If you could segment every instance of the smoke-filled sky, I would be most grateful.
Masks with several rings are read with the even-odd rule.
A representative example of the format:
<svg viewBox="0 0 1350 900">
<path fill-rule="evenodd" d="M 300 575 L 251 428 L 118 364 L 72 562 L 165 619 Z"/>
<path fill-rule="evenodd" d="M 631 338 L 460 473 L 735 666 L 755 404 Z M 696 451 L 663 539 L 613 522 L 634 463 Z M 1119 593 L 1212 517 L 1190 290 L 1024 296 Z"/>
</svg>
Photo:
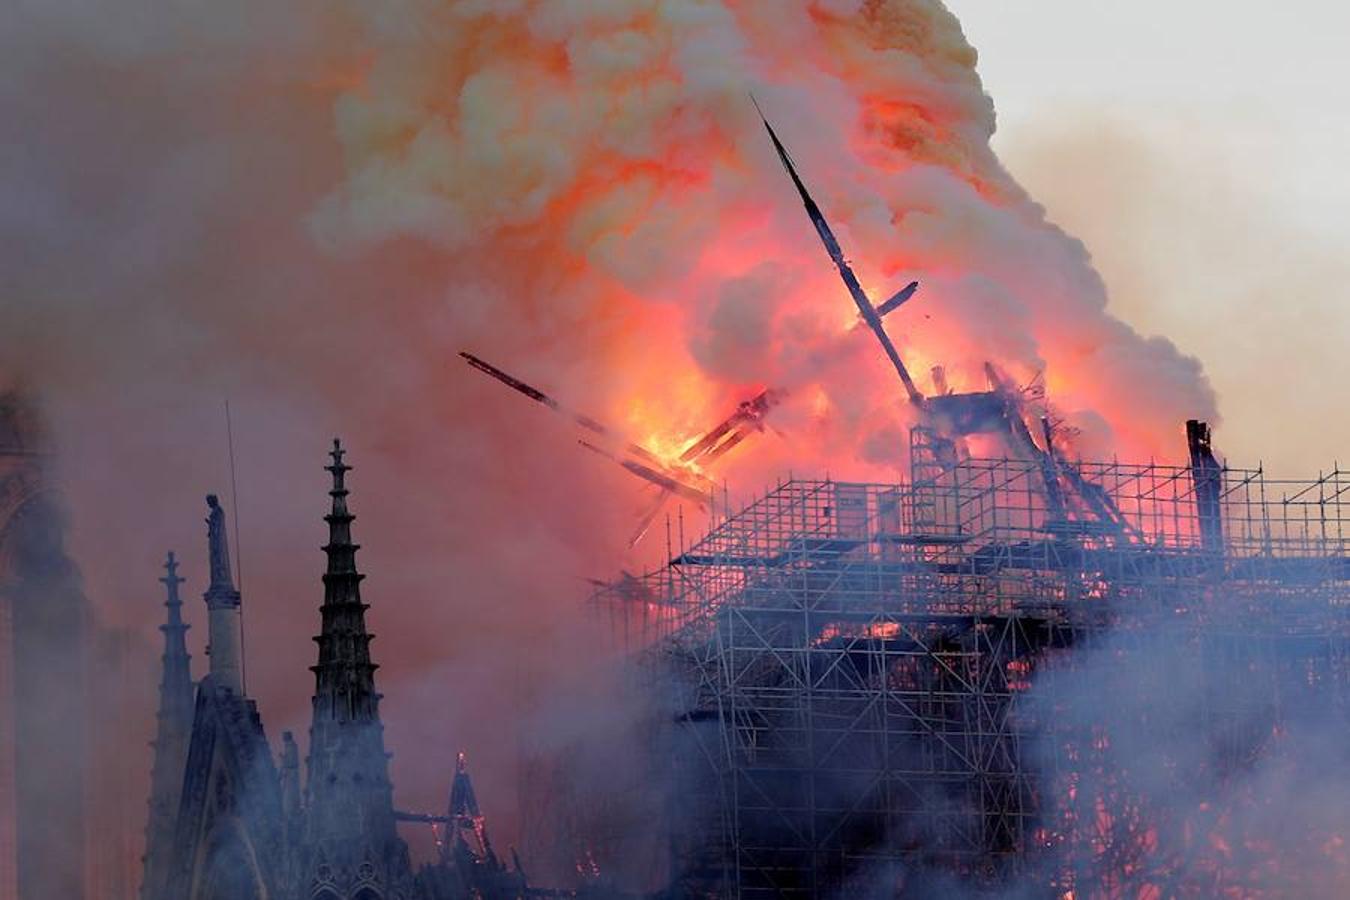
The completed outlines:
<svg viewBox="0 0 1350 900">
<path fill-rule="evenodd" d="M 418 810 L 441 805 L 458 747 L 480 760 L 486 809 L 512 821 L 516 748 L 564 746 L 613 715 L 590 671 L 594 635 L 581 611 L 586 579 L 650 562 L 659 547 L 628 556 L 622 548 L 644 496 L 633 478 L 576 446 L 574 429 L 464 367 L 455 353 L 467 347 L 668 452 L 766 386 L 791 391 L 772 434 L 748 441 L 716 476 L 741 497 L 788 470 L 888 479 L 900 475 L 910 414 L 790 191 L 748 101 L 753 90 L 798 160 L 866 285 L 879 299 L 914 277 L 925 286 L 890 324 L 925 389 L 929 365 L 944 363 L 956 388 L 982 388 L 981 363 L 992 359 L 1022 383 L 1042 374 L 1058 412 L 1077 428 L 1082 452 L 1177 456 L 1183 418 L 1216 417 L 1272 462 L 1281 446 L 1255 439 L 1268 422 L 1249 396 L 1296 411 L 1288 372 L 1257 384 L 1198 323 L 1205 318 L 1249 341 L 1285 340 L 1301 373 L 1333 345 L 1312 317 L 1329 299 L 1302 224 L 1259 215 L 1243 201 L 1253 175 L 1208 165 L 1195 136 L 1169 143 L 1165 118 L 1076 96 L 1061 116 L 1034 98 L 1013 101 L 1006 171 L 989 146 L 1003 80 L 1016 98 L 1035 80 L 1002 61 L 1035 53 L 973 10 L 977 43 L 988 33 L 997 75 L 982 86 L 960 23 L 934 0 L 480 2 L 162 4 L 131 0 L 115 14 L 82 0 L 22 4 L 0 24 L 0 45 L 13 75 L 0 86 L 0 113 L 11 138 L 0 152 L 0 372 L 31 385 L 51 414 L 72 516 L 72 541 L 101 614 L 153 638 L 162 554 L 174 547 L 204 588 L 204 493 L 229 495 L 222 402 L 231 400 L 238 463 L 241 558 L 251 687 L 272 734 L 306 727 L 325 502 L 324 453 L 334 433 L 351 446 L 353 502 L 400 802 Z M 1304 287 L 1266 308 L 1252 235 L 1266 235 Z M 1054 5 L 1064 19 L 1036 33 L 1089 42 L 1105 27 Z M 1259 328 L 1228 315 L 1224 301 L 1240 290 L 1246 311 L 1304 309 L 1303 322 L 1266 313 Z M 1190 42 L 1155 46 L 1188 53 L 1215 40 L 1195 23 Z M 1096 60 L 1070 57 L 1056 77 L 1065 84 Z M 1087 245 L 1050 226 L 1024 186 Z M 198 666 L 206 617 L 190 607 Z M 1192 60 L 1194 85 L 1226 77 Z M 1176 82 L 1174 93 L 1207 104 L 1207 93 Z M 1217 407 L 1205 370 L 1223 377 Z"/>
<path fill-rule="evenodd" d="M 1177 4 L 1154 0 L 1129 3 L 1024 0 L 1015 4 L 956 0 L 950 4 L 980 55 L 979 72 L 999 111 L 995 150 L 1055 221 L 1086 242 L 1111 291 L 1111 309 L 1144 332 L 1165 334 L 1203 361 L 1224 415 L 1215 439 L 1232 460 L 1289 475 L 1306 475 L 1347 456 L 1350 427 L 1337 413 L 1350 372 L 1343 348 L 1350 339 L 1350 311 L 1343 299 L 1350 276 L 1350 186 L 1343 165 L 1350 152 L 1350 65 L 1341 41 L 1350 28 L 1350 8 L 1321 0 L 1280 3 Z"/>
</svg>

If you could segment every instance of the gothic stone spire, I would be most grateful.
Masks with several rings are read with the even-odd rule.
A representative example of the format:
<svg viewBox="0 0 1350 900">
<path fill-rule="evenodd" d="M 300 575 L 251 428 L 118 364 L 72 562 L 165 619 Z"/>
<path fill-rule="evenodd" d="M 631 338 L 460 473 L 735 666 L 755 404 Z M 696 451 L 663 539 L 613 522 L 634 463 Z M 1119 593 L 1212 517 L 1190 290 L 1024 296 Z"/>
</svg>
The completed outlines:
<svg viewBox="0 0 1350 900">
<path fill-rule="evenodd" d="M 175 553 L 169 551 L 164 566 L 166 574 L 159 579 L 166 589 L 166 623 L 158 627 L 164 636 L 163 672 L 160 688 L 161 720 L 166 713 L 176 717 L 176 721 L 190 725 L 193 706 L 193 687 L 190 674 L 190 657 L 187 651 L 185 636 L 190 626 L 184 623 L 181 613 L 182 605 L 178 588 L 185 580 L 177 574 L 178 564 Z"/>
<path fill-rule="evenodd" d="M 368 606 L 361 601 L 360 584 L 365 577 L 356 570 L 355 553 L 359 546 L 352 542 L 351 527 L 354 517 L 348 510 L 345 476 L 351 469 L 343 460 L 345 452 L 335 438 L 331 464 L 325 469 L 332 474 L 331 510 L 325 519 L 329 527 L 329 538 L 323 549 L 327 556 L 327 568 L 323 578 L 325 590 L 321 614 L 321 633 L 314 639 L 319 646 L 318 664 L 312 668 L 316 675 L 316 693 L 314 699 L 314 723 L 327 722 L 346 724 L 378 723 L 378 696 L 374 687 L 374 672 L 378 668 L 370 659 L 369 644 L 373 637 L 366 631 L 364 613 Z"/>
<path fill-rule="evenodd" d="M 352 514 L 348 511 L 345 477 L 349 471 L 340 442 L 335 439 L 327 471 L 332 475 L 331 510 L 325 518 L 330 533 L 323 549 L 327 557 L 320 633 L 314 638 L 318 646 L 318 663 L 312 667 L 315 677 L 307 775 L 305 840 L 312 868 L 340 860 L 359 860 L 370 865 L 363 870 L 388 887 L 412 877 L 406 847 L 396 834 L 391 785 L 374 680 L 375 665 L 368 649 L 373 636 L 367 632 L 360 586 L 364 576 L 357 571 L 351 532 Z"/>
<path fill-rule="evenodd" d="M 173 552 L 169 552 L 165 565 L 166 575 L 159 580 L 166 586 L 166 623 L 160 626 L 164 639 L 156 737 L 152 745 L 154 751 L 141 896 L 143 900 L 155 900 L 164 896 L 165 880 L 170 866 L 175 827 L 192 724 L 194 704 L 189 655 L 186 648 L 185 634 L 189 627 L 183 622 L 178 588 L 184 581 L 177 573 L 178 564 Z"/>
</svg>

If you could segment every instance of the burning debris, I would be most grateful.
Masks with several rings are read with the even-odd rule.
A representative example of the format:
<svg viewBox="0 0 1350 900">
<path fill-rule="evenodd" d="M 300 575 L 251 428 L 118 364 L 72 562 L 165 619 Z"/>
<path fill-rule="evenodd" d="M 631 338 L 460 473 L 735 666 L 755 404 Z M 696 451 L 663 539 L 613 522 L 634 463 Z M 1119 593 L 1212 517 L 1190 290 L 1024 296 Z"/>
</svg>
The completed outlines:
<svg viewBox="0 0 1350 900">
<path fill-rule="evenodd" d="M 1086 478 L 1055 440 L 1056 423 L 1062 420 L 1051 411 L 1040 374 L 1026 388 L 1017 389 L 991 361 L 982 363 L 988 390 L 962 393 L 950 390 L 943 366 L 933 367 L 935 395 L 927 398 L 918 388 L 882 319 L 914 296 L 920 285 L 914 280 L 876 307 L 858 280 L 821 208 L 808 191 L 789 152 L 755 103 L 773 148 L 797 191 L 809 219 L 845 285 L 864 325 L 873 333 L 902 384 L 909 404 L 916 409 L 928 452 L 939 465 L 952 465 L 966 452 L 965 439 L 973 435 L 991 435 L 1000 440 L 1007 453 L 1038 464 L 1044 494 L 1056 522 L 1071 528 L 1070 507 L 1088 513 L 1095 527 L 1125 542 L 1142 537 L 1118 511 L 1108 493 Z M 580 445 L 604 456 L 660 490 L 629 543 L 630 549 L 645 534 L 653 519 L 669 498 L 678 496 L 706 509 L 716 488 L 701 467 L 717 460 L 754 431 L 763 431 L 765 415 L 783 400 L 785 392 L 769 389 L 741 403 L 732 415 L 669 460 L 638 444 L 621 440 L 613 429 L 584 414 L 571 411 L 554 398 L 466 351 L 459 353 L 469 365 L 571 420 L 603 440 L 620 446 L 614 451 L 582 439 Z M 1041 444 L 1034 438 L 1033 429 L 1041 435 Z"/>
<path fill-rule="evenodd" d="M 798 174 L 787 151 L 761 112 L 761 118 L 776 151 L 800 196 L 810 219 L 846 286 L 866 326 L 873 332 L 900 379 L 912 404 L 922 409 L 924 400 L 882 322 L 882 317 L 897 308 L 914 294 L 918 287 L 918 282 L 912 282 L 877 308 L 873 304 L 859 283 L 823 213 L 810 195 Z"/>
<path fill-rule="evenodd" d="M 471 366 L 554 411 L 572 419 L 576 424 L 603 440 L 621 446 L 617 452 L 583 439 L 577 441 L 580 445 L 616 463 L 627 471 L 658 489 L 657 495 L 649 505 L 628 545 L 631 549 L 646 533 L 652 521 L 670 498 L 678 497 L 692 501 L 699 509 L 706 509 L 714 500 L 716 485 L 703 471 L 703 467 L 716 461 L 753 433 L 765 429 L 765 415 L 781 402 L 785 392 L 767 389 L 740 403 L 732 414 L 681 451 L 676 459 L 666 459 L 636 443 L 620 441 L 615 431 L 587 415 L 570 411 L 549 395 L 521 381 L 468 352 L 460 354 Z"/>
<path fill-rule="evenodd" d="M 941 465 L 952 465 L 965 450 L 963 440 L 975 434 L 991 434 L 1000 438 L 1008 454 L 1038 463 L 1046 501 L 1050 504 L 1053 520 L 1067 526 L 1066 495 L 1072 494 L 1081 508 L 1086 509 L 1098 525 L 1124 539 L 1139 537 L 1128 521 L 1120 515 L 1109 495 L 1083 476 L 1072 461 L 1054 444 L 1054 428 L 1040 375 L 1026 389 L 1016 390 L 991 361 L 982 364 L 990 389 L 980 392 L 956 393 L 947 388 L 944 367 L 934 367 L 935 397 L 927 398 L 917 388 L 881 318 L 904 303 L 919 287 L 913 281 L 879 307 L 874 307 L 853 272 L 824 215 L 807 190 L 789 154 L 761 111 L 761 118 L 776 152 L 803 202 L 808 215 L 856 305 L 863 322 L 873 332 L 904 387 L 909 403 L 918 409 L 929 450 Z M 1038 422 L 1044 446 L 1038 445 L 1027 422 Z"/>
</svg>

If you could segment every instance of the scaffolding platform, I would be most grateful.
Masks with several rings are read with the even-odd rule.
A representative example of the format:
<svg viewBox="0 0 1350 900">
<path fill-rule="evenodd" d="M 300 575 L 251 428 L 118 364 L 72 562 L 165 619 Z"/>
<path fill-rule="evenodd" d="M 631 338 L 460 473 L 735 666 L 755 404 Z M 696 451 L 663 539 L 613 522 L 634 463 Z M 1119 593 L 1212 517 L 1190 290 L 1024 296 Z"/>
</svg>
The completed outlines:
<svg viewBox="0 0 1350 900">
<path fill-rule="evenodd" d="M 930 894 L 951 878 L 975 890 L 1022 884 L 1057 897 L 1256 895 L 1250 877 L 1212 848 L 1215 825 L 1160 805 L 1154 787 L 1133 782 L 1120 755 L 1133 729 L 1178 730 L 1178 746 L 1196 735 L 1207 748 L 1204 774 L 1163 766 L 1173 777 L 1215 780 L 1273 749 L 1292 714 L 1347 717 L 1350 651 L 1350 538 L 1343 504 L 1350 476 L 1338 470 L 1304 481 L 1274 481 L 1259 470 L 1099 462 L 1048 475 L 1044 464 L 1013 459 L 947 459 L 920 428 L 913 437 L 911 480 L 900 485 L 792 479 L 720 521 L 661 569 L 604 591 L 599 599 L 637 613 L 645 629 L 645 657 L 663 686 L 663 745 L 680 779 L 671 820 L 674 874 L 683 895 L 752 898 Z M 1076 678 L 1098 678 L 1104 711 L 1118 692 L 1168 690 L 1152 676 L 1175 665 L 1194 678 L 1204 709 L 1159 726 L 1145 702 L 1094 718 L 1075 704 Z M 1180 841 L 1195 848 L 1185 859 L 1167 850 Z M 1046 489 L 1048 478 L 1066 487 L 1063 498 Z"/>
</svg>

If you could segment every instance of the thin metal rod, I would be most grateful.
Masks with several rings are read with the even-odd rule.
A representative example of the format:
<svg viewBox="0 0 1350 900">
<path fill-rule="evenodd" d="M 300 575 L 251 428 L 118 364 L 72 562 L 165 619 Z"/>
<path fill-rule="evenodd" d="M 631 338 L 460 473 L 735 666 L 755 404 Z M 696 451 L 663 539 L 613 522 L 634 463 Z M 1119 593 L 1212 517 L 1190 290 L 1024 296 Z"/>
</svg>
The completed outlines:
<svg viewBox="0 0 1350 900">
<path fill-rule="evenodd" d="M 240 512 L 238 500 L 236 469 L 231 416 L 229 401 L 226 397 L 224 404 L 231 487 L 231 504 L 233 509 L 235 578 L 238 591 L 243 594 L 244 585 L 242 577 L 242 548 L 240 540 Z M 241 691 L 247 695 L 245 637 L 245 632 L 243 620 L 243 603 L 239 604 L 240 627 L 240 667 Z"/>
</svg>

